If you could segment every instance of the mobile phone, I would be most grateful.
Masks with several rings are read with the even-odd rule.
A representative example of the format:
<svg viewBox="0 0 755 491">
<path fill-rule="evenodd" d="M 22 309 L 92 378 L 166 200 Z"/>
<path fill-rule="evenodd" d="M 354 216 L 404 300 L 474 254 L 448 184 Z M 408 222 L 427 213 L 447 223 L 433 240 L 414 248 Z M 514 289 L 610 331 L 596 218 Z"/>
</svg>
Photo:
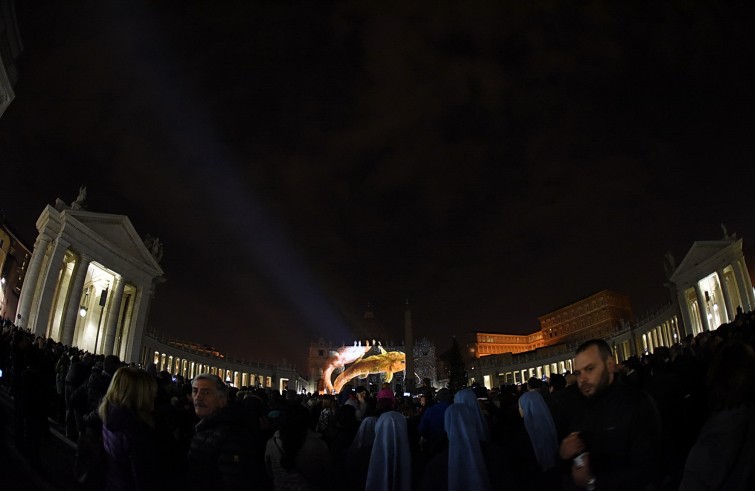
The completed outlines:
<svg viewBox="0 0 755 491">
<path fill-rule="evenodd" d="M 404 392 L 404 396 L 406 397 L 410 397 L 411 395 L 411 393 L 409 392 Z"/>
</svg>

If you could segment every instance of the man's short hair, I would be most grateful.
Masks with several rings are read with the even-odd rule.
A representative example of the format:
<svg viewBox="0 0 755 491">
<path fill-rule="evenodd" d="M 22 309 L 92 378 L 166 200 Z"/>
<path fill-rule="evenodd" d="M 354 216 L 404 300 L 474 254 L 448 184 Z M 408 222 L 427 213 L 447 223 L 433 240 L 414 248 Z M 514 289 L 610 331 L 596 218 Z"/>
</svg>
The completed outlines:
<svg viewBox="0 0 755 491">
<path fill-rule="evenodd" d="M 215 385 L 219 395 L 222 397 L 227 398 L 229 397 L 229 392 L 228 387 L 222 380 L 219 376 L 209 373 L 203 373 L 195 376 L 194 381 L 201 380 L 207 380 L 213 382 Z"/>
<path fill-rule="evenodd" d="M 566 378 L 564 375 L 556 373 L 552 373 L 549 379 L 549 386 L 553 388 L 554 391 L 558 391 L 563 390 L 566 386 Z"/>
<path fill-rule="evenodd" d="M 115 355 L 107 355 L 103 361 L 103 371 L 110 375 L 114 375 L 120 366 L 121 365 L 119 357 Z"/>
<path fill-rule="evenodd" d="M 606 341 L 602 339 L 591 339 L 581 344 L 577 349 L 575 353 L 575 356 L 587 350 L 593 346 L 597 346 L 602 359 L 606 360 L 609 358 L 613 357 L 613 353 L 610 347 Z"/>
</svg>

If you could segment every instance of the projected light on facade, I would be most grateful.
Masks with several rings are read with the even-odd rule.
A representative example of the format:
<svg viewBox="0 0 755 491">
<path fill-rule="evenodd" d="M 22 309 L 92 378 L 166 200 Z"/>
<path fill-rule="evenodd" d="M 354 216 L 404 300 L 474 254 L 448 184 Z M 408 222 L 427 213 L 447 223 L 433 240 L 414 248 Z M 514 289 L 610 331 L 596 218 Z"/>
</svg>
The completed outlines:
<svg viewBox="0 0 755 491">
<path fill-rule="evenodd" d="M 324 366 L 323 375 L 326 393 L 339 392 L 352 379 L 358 377 L 363 379 L 373 374 L 385 374 L 385 382 L 390 382 L 393 378 L 394 373 L 405 371 L 405 352 L 395 351 L 388 352 L 380 346 L 370 346 L 368 342 L 365 346 L 348 346 L 340 348 L 333 356 L 329 357 Z M 339 369 L 344 370 L 336 378 L 334 383 L 331 379 L 332 373 Z M 365 356 L 372 348 L 377 348 L 380 352 L 375 355 Z"/>
</svg>

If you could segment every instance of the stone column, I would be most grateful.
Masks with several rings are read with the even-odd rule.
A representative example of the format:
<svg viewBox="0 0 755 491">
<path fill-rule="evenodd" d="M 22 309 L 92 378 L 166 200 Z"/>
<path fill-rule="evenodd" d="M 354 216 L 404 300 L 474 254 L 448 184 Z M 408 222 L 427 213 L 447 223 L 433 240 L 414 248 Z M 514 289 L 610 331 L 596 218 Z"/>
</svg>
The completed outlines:
<svg viewBox="0 0 755 491">
<path fill-rule="evenodd" d="M 42 263 L 52 238 L 41 232 L 35 242 L 34 248 L 27 272 L 24 278 L 23 283 L 22 291 L 20 295 L 17 311 L 17 317 L 13 321 L 22 327 L 28 327 L 29 316 L 31 311 L 31 305 L 36 293 Z"/>
<path fill-rule="evenodd" d="M 115 341 L 115 336 L 117 328 L 117 324 L 120 316 L 121 307 L 126 280 L 121 276 L 117 276 L 114 288 L 114 295 L 111 302 L 106 322 L 106 328 L 104 338 L 104 346 L 103 353 L 107 355 L 115 354 L 113 352 Z"/>
<path fill-rule="evenodd" d="M 41 279 L 39 288 L 38 301 L 36 308 L 36 315 L 32 312 L 34 327 L 34 331 L 37 336 L 44 336 L 48 326 L 54 294 L 59 280 L 59 275 L 64 256 L 70 244 L 61 238 L 56 239 L 56 240 L 45 271 Z"/>
<path fill-rule="evenodd" d="M 693 334 L 692 319 L 690 309 L 690 305 L 687 299 L 686 291 L 681 291 L 677 297 L 679 304 L 679 309 L 681 314 L 682 320 L 682 325 L 679 334 L 682 338 L 686 337 L 689 334 Z"/>
<path fill-rule="evenodd" d="M 138 357 L 141 349 L 142 339 L 146 322 L 146 314 L 149 309 L 149 304 L 151 299 L 152 285 L 148 283 L 137 284 L 137 289 L 134 308 L 134 313 L 131 320 L 131 325 L 129 330 L 128 339 L 122 340 L 126 347 L 124 354 L 124 362 L 135 361 L 135 357 Z"/>
<path fill-rule="evenodd" d="M 740 285 L 740 296 L 743 302 L 749 305 L 742 305 L 744 312 L 752 312 L 755 308 L 755 300 L 749 275 L 742 258 L 732 263 L 732 264 L 737 280 Z"/>
<path fill-rule="evenodd" d="M 699 285 L 696 283 L 694 288 L 695 288 L 696 295 L 698 303 L 698 309 L 702 325 L 703 331 L 711 331 L 709 320 L 707 316 L 707 312 L 705 307 L 706 303 L 704 294 Z"/>
<path fill-rule="evenodd" d="M 88 269 L 91 259 L 85 255 L 81 254 L 75 266 L 69 300 L 65 310 L 63 326 L 61 332 L 60 340 L 64 345 L 71 346 L 73 343 L 75 327 L 80 306 L 81 299 L 83 292 L 83 287 Z"/>
<path fill-rule="evenodd" d="M 723 270 L 717 270 L 717 274 L 719 277 L 719 281 L 721 285 L 725 306 L 727 317 L 725 322 L 732 322 L 736 314 L 736 309 L 732 303 L 731 294 Z"/>
</svg>

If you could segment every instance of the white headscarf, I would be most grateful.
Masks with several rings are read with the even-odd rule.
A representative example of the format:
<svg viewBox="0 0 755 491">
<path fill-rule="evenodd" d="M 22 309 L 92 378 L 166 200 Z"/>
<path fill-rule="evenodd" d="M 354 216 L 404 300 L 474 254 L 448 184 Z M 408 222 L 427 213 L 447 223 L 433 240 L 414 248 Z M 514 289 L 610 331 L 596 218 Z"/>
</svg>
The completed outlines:
<svg viewBox="0 0 755 491">
<path fill-rule="evenodd" d="M 382 414 L 377 421 L 375 428 L 375 439 L 370 458 L 365 491 L 410 491 L 411 485 L 411 459 L 406 419 L 403 415 L 395 411 L 389 411 Z"/>
<path fill-rule="evenodd" d="M 446 410 L 444 420 L 444 427 L 447 434 L 449 443 L 448 462 L 448 491 L 486 491 L 491 489 L 489 478 L 480 444 L 475 415 L 467 405 L 460 403 L 454 403 Z"/>
<path fill-rule="evenodd" d="M 369 446 L 372 446 L 375 438 L 375 428 L 378 417 L 372 416 L 367 417 L 363 418 L 358 431 L 353 442 L 352 446 L 357 449 Z"/>
<path fill-rule="evenodd" d="M 468 388 L 456 393 L 454 397 L 454 403 L 461 403 L 467 405 L 471 410 L 475 418 L 475 423 L 477 427 L 477 431 L 480 441 L 490 441 L 490 435 L 487 423 L 479 405 L 476 395 L 472 389 Z"/>
<path fill-rule="evenodd" d="M 534 389 L 521 395 L 519 399 L 519 406 L 523 412 L 524 423 L 535 453 L 538 463 L 544 471 L 556 465 L 556 456 L 558 452 L 558 445 L 556 429 L 549 409 L 542 396 Z"/>
</svg>

